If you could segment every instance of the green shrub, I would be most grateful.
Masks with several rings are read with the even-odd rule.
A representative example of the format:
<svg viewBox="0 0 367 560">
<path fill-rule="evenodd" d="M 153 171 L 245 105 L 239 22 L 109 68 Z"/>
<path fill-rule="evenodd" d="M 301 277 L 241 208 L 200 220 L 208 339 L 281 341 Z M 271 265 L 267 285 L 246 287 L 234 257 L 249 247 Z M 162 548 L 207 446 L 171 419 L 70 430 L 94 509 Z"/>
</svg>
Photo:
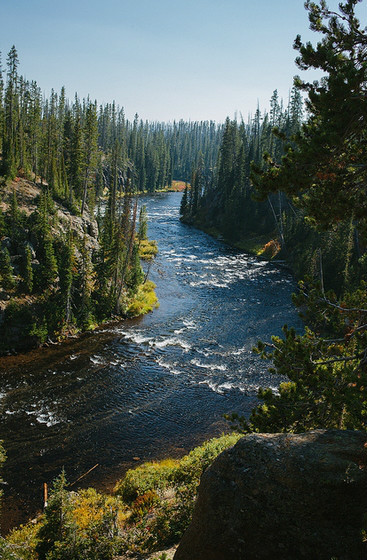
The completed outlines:
<svg viewBox="0 0 367 560">
<path fill-rule="evenodd" d="M 132 301 L 128 307 L 127 312 L 128 315 L 133 317 L 142 315 L 147 313 L 151 311 L 159 305 L 157 297 L 154 290 L 156 286 L 152 281 L 148 281 L 139 285 L 136 293 Z"/>
<path fill-rule="evenodd" d="M 168 459 L 160 462 L 152 462 L 146 463 L 134 469 L 128 470 L 126 474 L 122 480 L 118 482 L 115 488 L 115 493 L 120 496 L 126 503 L 130 504 L 140 496 L 144 495 L 149 491 L 156 490 L 160 490 L 168 486 L 173 479 L 173 475 L 178 465 L 178 461 Z"/>
<path fill-rule="evenodd" d="M 106 496 L 93 489 L 68 492 L 64 473 L 55 481 L 53 489 L 50 493 L 49 504 L 44 513 L 35 524 L 31 522 L 13 532 L 4 540 L 0 540 L 0 557 L 9 560 L 111 560 L 127 553 L 130 557 L 140 558 L 178 542 L 190 522 L 196 498 L 198 485 L 202 472 L 209 466 L 220 452 L 236 443 L 241 435 L 232 433 L 211 440 L 196 448 L 180 460 L 167 459 L 160 462 L 150 462 L 128 471 L 122 480 L 116 485 L 115 496 Z"/>
<path fill-rule="evenodd" d="M 202 474 L 220 453 L 229 447 L 233 446 L 241 436 L 235 432 L 218 438 L 211 439 L 200 446 L 195 448 L 187 455 L 181 459 L 179 465 L 174 474 L 174 480 L 177 484 L 184 483 L 188 484 L 199 481 Z"/>
</svg>

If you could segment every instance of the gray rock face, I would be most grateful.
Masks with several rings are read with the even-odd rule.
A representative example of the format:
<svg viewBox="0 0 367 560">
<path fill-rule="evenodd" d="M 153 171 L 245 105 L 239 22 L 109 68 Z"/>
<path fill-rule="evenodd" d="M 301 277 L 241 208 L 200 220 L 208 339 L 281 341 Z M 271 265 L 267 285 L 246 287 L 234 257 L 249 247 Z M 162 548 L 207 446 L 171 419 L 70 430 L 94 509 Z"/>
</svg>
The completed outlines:
<svg viewBox="0 0 367 560">
<path fill-rule="evenodd" d="M 355 431 L 318 430 L 303 434 L 255 434 L 244 437 L 232 448 L 222 453 L 202 476 L 198 498 L 192 521 L 181 542 L 173 560 L 303 560 L 361 560 L 367 558 L 366 546 L 362 544 L 361 530 L 367 526 L 367 434 Z"/>
</svg>

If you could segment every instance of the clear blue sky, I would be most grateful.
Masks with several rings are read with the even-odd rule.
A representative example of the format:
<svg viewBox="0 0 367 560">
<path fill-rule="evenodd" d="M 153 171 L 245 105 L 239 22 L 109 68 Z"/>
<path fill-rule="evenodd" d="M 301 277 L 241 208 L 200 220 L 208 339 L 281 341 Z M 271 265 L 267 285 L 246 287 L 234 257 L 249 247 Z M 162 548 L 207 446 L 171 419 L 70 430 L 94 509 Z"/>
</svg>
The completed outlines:
<svg viewBox="0 0 367 560">
<path fill-rule="evenodd" d="M 303 0 L 60 0 L 0 0 L 0 19 L 1 23 L 0 46 L 4 65 L 7 53 L 15 43 L 20 59 L 20 72 L 29 79 L 35 79 L 47 95 L 53 87 L 58 92 L 63 84 L 70 99 L 76 91 L 82 97 L 89 95 L 100 103 L 114 100 L 124 108 L 129 119 L 136 111 L 142 119 L 157 120 L 190 119 L 223 121 L 227 115 L 232 117 L 236 111 L 245 115 L 254 111 L 259 100 L 260 108 L 266 106 L 274 89 L 278 89 L 281 96 L 287 99 L 293 76 L 299 72 L 294 63 L 296 53 L 292 48 L 293 39 L 299 32 L 304 40 L 317 41 L 317 35 L 310 31 Z M 337 3 L 332 0 L 328 3 L 334 7 Z"/>
</svg>

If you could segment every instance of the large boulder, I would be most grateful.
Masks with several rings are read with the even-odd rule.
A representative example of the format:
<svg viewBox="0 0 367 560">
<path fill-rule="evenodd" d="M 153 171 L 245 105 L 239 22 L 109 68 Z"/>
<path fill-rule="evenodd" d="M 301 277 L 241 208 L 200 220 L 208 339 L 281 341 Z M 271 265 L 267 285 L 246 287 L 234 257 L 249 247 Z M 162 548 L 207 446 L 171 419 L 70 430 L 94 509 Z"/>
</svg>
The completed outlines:
<svg viewBox="0 0 367 560">
<path fill-rule="evenodd" d="M 222 453 L 202 476 L 198 498 L 191 523 L 183 538 L 173 560 L 296 560 L 300 559 L 317 560 L 359 560 L 367 558 L 366 546 L 362 544 L 362 531 L 366 526 L 367 500 L 367 433 L 354 431 L 319 430 L 301 434 L 255 434 L 244 437 L 232 448 Z"/>
</svg>

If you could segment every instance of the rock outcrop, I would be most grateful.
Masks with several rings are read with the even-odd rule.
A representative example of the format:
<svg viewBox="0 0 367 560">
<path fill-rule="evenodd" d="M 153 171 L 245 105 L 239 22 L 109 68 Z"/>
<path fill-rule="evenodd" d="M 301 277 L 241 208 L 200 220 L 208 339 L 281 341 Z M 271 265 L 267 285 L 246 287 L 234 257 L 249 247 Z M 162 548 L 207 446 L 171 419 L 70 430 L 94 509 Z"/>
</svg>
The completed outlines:
<svg viewBox="0 0 367 560">
<path fill-rule="evenodd" d="M 362 543 L 362 531 L 366 526 L 367 498 L 367 434 L 355 431 L 319 430 L 303 434 L 255 434 L 244 437 L 232 448 L 222 453 L 202 476 L 198 498 L 192 521 L 181 542 L 173 560 L 297 560 L 301 559 L 314 560 L 358 560 L 367 558 L 366 545 Z"/>
</svg>

